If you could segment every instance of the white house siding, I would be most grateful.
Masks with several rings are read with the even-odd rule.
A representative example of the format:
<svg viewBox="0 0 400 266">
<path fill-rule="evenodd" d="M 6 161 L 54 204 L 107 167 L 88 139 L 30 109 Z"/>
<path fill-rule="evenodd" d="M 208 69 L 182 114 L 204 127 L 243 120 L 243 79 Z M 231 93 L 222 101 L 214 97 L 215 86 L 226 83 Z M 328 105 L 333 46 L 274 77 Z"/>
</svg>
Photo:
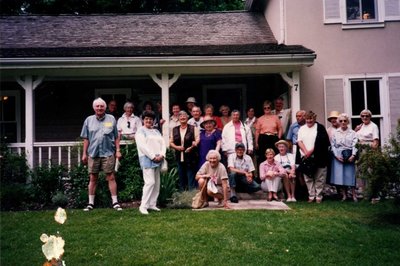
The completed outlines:
<svg viewBox="0 0 400 266">
<path fill-rule="evenodd" d="M 385 22 L 384 28 L 354 29 L 342 29 L 342 24 L 324 24 L 324 8 L 323 1 L 308 0 L 296 1 L 289 1 L 285 0 L 285 44 L 301 44 L 315 51 L 317 56 L 313 66 L 301 69 L 301 88 L 300 96 L 302 109 L 312 110 L 318 114 L 318 120 L 325 123 L 327 108 L 324 103 L 324 77 L 329 76 L 374 75 L 386 75 L 390 73 L 398 73 L 400 69 L 400 52 L 399 48 L 400 38 L 400 21 Z M 390 112 L 392 116 L 398 114 L 399 107 L 390 101 Z M 266 10 L 265 15 L 271 26 L 270 18 L 276 20 L 275 16 L 267 17 L 271 14 Z M 396 89 L 390 94 L 398 94 Z M 275 27 L 271 29 L 277 34 Z M 347 112 L 349 110 L 337 110 Z M 396 83 L 398 81 L 390 81 Z"/>
</svg>

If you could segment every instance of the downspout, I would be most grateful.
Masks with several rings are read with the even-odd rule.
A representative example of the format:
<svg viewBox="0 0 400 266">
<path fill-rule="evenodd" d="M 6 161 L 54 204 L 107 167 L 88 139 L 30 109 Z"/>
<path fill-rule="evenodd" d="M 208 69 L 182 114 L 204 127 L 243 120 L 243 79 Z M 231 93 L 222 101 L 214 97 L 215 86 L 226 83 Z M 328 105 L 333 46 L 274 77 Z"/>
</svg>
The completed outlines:
<svg viewBox="0 0 400 266">
<path fill-rule="evenodd" d="M 278 44 L 285 44 L 285 37 L 286 31 L 285 33 L 286 27 L 286 19 L 285 4 L 285 0 L 280 0 L 280 37 L 278 41 Z"/>
</svg>

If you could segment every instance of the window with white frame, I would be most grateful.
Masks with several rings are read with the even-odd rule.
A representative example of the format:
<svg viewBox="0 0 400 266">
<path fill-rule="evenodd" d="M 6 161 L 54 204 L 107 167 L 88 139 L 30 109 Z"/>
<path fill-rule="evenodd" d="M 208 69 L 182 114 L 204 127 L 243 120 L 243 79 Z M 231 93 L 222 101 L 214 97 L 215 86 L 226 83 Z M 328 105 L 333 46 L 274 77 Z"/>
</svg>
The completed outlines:
<svg viewBox="0 0 400 266">
<path fill-rule="evenodd" d="M 343 29 L 361 28 L 384 27 L 384 23 L 387 21 L 400 21 L 400 0 L 323 0 L 324 20 L 325 24 L 341 23 Z"/>
<path fill-rule="evenodd" d="M 381 79 L 349 79 L 349 86 L 351 98 L 351 118 L 353 127 L 361 123 L 360 116 L 361 111 L 367 109 L 371 111 L 372 115 L 372 121 L 377 124 L 381 131 L 383 120 L 383 112 L 381 104 L 381 89 L 380 87 Z"/>
</svg>

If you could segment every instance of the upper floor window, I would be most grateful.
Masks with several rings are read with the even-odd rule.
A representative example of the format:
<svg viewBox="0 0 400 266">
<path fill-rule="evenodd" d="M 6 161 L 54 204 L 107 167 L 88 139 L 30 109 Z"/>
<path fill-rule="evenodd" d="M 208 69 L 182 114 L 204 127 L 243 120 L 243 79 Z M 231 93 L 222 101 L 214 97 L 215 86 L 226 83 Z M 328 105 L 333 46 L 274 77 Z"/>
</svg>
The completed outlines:
<svg viewBox="0 0 400 266">
<path fill-rule="evenodd" d="M 400 0 L 323 0 L 324 6 L 324 24 L 341 23 L 343 29 L 360 28 L 367 28 L 384 27 L 384 23 L 387 21 L 400 21 Z"/>
<path fill-rule="evenodd" d="M 346 9 L 347 21 L 350 22 L 354 21 L 356 22 L 366 20 L 374 20 L 377 18 L 377 14 L 376 9 L 377 8 L 375 0 L 346 0 Z"/>
</svg>

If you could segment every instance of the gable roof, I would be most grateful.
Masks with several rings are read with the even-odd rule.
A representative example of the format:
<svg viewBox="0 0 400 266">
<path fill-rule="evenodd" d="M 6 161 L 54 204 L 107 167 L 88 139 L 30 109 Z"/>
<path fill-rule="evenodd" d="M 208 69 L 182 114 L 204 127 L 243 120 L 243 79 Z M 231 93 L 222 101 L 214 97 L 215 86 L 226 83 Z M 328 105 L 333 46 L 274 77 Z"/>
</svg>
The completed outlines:
<svg viewBox="0 0 400 266">
<path fill-rule="evenodd" d="M 173 56 L 232 55 L 305 54 L 313 54 L 313 51 L 299 45 L 287 46 L 278 44 L 267 22 L 261 13 L 249 12 L 239 12 L 152 14 L 110 15 L 96 15 L 74 16 L 67 15 L 53 16 L 0 16 L 0 57 L 5 58 L 50 57 L 102 57 L 117 56 L 121 57 L 150 56 Z"/>
</svg>

